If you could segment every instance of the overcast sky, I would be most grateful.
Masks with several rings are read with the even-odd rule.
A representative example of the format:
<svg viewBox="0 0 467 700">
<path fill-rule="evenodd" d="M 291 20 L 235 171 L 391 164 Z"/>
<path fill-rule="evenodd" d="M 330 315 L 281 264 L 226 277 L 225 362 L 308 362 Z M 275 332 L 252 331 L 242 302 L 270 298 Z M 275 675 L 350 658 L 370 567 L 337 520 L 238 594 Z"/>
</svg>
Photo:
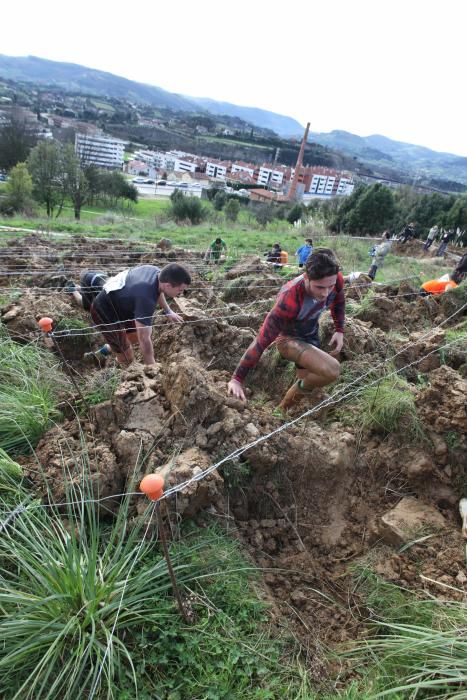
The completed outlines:
<svg viewBox="0 0 467 700">
<path fill-rule="evenodd" d="M 466 46 L 465 33 L 467 6 L 465 0 L 344 0 L 232 0 L 138 0 L 124 4 L 105 0 L 81 0 L 75 4 L 62 0 L 25 0 L 2 3 L 0 53 L 16 56 L 33 55 L 54 60 L 77 63 L 164 88 L 169 91 L 271 110 L 297 119 L 303 125 L 310 120 L 312 131 L 346 130 L 359 135 L 382 134 L 391 138 L 467 157 L 466 96 Z"/>
</svg>

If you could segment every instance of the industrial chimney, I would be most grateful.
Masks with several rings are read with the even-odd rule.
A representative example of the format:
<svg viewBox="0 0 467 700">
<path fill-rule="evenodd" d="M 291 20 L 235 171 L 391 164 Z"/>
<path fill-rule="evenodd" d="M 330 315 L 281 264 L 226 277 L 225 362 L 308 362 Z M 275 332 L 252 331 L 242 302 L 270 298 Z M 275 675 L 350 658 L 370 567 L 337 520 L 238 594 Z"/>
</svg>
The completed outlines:
<svg viewBox="0 0 467 700">
<path fill-rule="evenodd" d="M 301 172 L 304 152 L 308 136 L 310 125 L 308 121 L 305 131 L 297 159 L 294 175 L 289 189 L 288 196 L 288 200 L 291 201 L 296 198 L 296 193 L 298 180 Z"/>
</svg>

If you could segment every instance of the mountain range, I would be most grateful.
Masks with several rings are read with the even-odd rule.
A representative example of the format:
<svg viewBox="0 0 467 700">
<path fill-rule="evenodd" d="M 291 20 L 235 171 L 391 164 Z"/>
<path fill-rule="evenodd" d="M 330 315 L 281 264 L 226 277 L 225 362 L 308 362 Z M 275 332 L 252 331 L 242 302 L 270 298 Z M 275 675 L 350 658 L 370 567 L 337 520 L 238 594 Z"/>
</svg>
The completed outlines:
<svg viewBox="0 0 467 700">
<path fill-rule="evenodd" d="M 0 76 L 9 80 L 22 81 L 76 92 L 123 99 L 156 107 L 187 112 L 206 112 L 216 115 L 226 115 L 239 118 L 255 126 L 274 131 L 283 138 L 301 138 L 304 128 L 299 122 L 288 116 L 253 107 L 247 107 L 209 99 L 176 94 L 155 86 L 126 79 L 110 73 L 70 63 L 52 61 L 34 56 L 13 57 L 0 54 Z M 467 185 L 467 158 L 447 153 L 438 152 L 424 147 L 393 140 L 381 135 L 360 136 L 341 130 L 336 130 L 329 133 L 311 132 L 309 140 L 351 156 L 372 167 L 375 173 L 388 177 L 397 177 L 398 173 L 420 180 L 428 178 L 453 181 Z"/>
</svg>

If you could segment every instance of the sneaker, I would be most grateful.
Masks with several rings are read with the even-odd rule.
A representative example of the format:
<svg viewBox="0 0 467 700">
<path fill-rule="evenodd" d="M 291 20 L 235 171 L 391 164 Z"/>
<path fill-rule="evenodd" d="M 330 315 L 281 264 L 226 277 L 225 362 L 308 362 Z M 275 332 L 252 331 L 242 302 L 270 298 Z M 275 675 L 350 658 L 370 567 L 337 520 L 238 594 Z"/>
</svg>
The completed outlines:
<svg viewBox="0 0 467 700">
<path fill-rule="evenodd" d="M 72 281 L 74 280 L 67 280 L 67 281 L 64 288 L 65 293 L 72 295 L 77 289 L 76 284 Z"/>
<path fill-rule="evenodd" d="M 85 365 L 99 367 L 101 366 L 101 363 L 96 353 L 92 351 L 90 351 L 83 354 L 83 361 Z"/>
</svg>

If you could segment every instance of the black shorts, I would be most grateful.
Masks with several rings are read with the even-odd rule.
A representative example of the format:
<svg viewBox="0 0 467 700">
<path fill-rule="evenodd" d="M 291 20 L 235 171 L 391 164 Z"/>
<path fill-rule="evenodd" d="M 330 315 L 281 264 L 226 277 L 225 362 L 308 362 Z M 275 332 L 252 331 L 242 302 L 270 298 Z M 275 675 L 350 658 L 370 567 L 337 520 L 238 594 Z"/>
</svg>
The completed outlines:
<svg viewBox="0 0 467 700">
<path fill-rule="evenodd" d="M 82 273 L 80 277 L 80 284 L 83 308 L 88 311 L 89 311 L 94 300 L 100 292 L 108 277 L 102 272 L 89 270 Z"/>
<path fill-rule="evenodd" d="M 134 320 L 121 321 L 114 318 L 109 318 L 100 308 L 98 303 L 94 302 L 90 310 L 91 316 L 95 324 L 100 330 L 105 340 L 110 346 L 115 353 L 123 353 L 129 349 L 131 345 L 126 334 L 136 332 L 136 325 Z"/>
</svg>

